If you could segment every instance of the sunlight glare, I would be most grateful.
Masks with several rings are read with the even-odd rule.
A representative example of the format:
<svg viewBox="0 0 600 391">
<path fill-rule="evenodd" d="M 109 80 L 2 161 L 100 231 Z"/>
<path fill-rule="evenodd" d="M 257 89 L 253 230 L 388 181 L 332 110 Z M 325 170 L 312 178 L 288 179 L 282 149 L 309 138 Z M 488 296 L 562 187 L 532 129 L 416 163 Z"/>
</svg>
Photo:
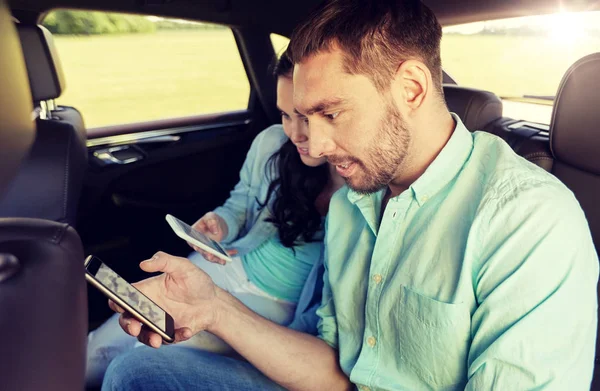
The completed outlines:
<svg viewBox="0 0 600 391">
<path fill-rule="evenodd" d="M 585 32 L 582 24 L 578 19 L 576 14 L 561 12 L 551 16 L 548 21 L 549 37 L 557 42 L 564 43 L 574 43 L 577 39 L 582 38 Z"/>
</svg>

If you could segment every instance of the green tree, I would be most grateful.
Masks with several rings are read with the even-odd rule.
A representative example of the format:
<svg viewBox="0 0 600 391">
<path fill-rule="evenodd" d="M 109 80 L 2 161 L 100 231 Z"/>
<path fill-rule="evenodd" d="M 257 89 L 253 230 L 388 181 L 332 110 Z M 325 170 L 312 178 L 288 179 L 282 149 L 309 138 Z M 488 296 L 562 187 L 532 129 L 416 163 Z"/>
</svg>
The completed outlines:
<svg viewBox="0 0 600 391">
<path fill-rule="evenodd" d="M 42 24 L 54 34 L 77 35 L 128 33 L 148 33 L 156 31 L 156 27 L 154 23 L 143 16 L 100 12 L 67 10 L 57 10 L 49 13 L 44 19 Z"/>
</svg>

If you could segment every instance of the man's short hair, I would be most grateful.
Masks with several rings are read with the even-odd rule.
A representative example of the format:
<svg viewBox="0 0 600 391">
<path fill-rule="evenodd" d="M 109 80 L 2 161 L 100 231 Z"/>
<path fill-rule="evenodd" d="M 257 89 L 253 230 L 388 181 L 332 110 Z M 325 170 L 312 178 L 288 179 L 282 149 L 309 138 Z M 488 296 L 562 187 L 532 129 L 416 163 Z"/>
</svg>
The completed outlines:
<svg viewBox="0 0 600 391">
<path fill-rule="evenodd" d="M 424 63 L 431 72 L 435 89 L 442 93 L 442 72 L 440 52 L 442 29 L 433 12 L 419 0 L 327 0 L 315 9 L 306 20 L 295 29 L 290 42 L 290 55 L 294 63 L 300 63 L 307 58 L 320 52 L 330 50 L 333 45 L 338 45 L 345 54 L 345 71 L 351 74 L 362 74 L 368 76 L 382 93 L 388 89 L 392 78 L 402 62 L 413 58 Z"/>
</svg>

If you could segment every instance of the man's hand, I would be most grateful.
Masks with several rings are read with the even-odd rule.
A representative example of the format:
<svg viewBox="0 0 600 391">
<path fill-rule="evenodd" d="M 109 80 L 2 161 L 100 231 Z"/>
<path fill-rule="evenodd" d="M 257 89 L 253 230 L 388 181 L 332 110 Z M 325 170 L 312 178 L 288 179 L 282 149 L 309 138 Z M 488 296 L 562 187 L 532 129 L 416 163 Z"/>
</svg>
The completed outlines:
<svg viewBox="0 0 600 391">
<path fill-rule="evenodd" d="M 148 272 L 163 272 L 163 274 L 139 282 L 134 285 L 173 317 L 175 324 L 175 342 L 186 340 L 196 333 L 206 330 L 221 338 L 267 376 L 288 390 L 350 390 L 352 385 L 339 366 L 337 352 L 320 339 L 310 335 L 298 332 L 272 322 L 253 312 L 234 297 L 215 285 L 209 276 L 186 259 L 159 252 L 152 259 L 141 263 L 141 268 Z M 112 302 L 108 302 L 112 309 L 122 313 L 119 322 L 123 329 L 146 345 L 157 348 L 162 344 L 162 339 L 159 335 L 141 327 L 140 323 Z"/>
<path fill-rule="evenodd" d="M 208 212 L 193 225 L 192 228 L 204 234 L 216 242 L 220 242 L 228 235 L 228 228 L 224 219 L 214 212 Z M 226 261 L 202 250 L 196 246 L 188 242 L 188 243 L 194 250 L 198 252 L 207 260 L 214 263 L 218 263 L 224 265 Z M 237 250 L 228 250 L 228 255 L 233 255 L 237 254 Z"/>
<path fill-rule="evenodd" d="M 218 292 L 221 288 L 216 287 L 208 275 L 185 258 L 176 257 L 159 251 L 152 259 L 144 261 L 140 264 L 141 269 L 147 272 L 162 272 L 163 274 L 132 284 L 173 317 L 175 329 L 175 342 L 187 340 L 197 333 L 210 327 L 215 322 L 216 314 L 215 304 Z M 119 322 L 124 331 L 133 336 L 146 345 L 157 348 L 162 344 L 162 337 L 146 328 L 142 328 L 140 322 L 109 299 L 109 305 L 113 310 L 122 314 Z"/>
</svg>

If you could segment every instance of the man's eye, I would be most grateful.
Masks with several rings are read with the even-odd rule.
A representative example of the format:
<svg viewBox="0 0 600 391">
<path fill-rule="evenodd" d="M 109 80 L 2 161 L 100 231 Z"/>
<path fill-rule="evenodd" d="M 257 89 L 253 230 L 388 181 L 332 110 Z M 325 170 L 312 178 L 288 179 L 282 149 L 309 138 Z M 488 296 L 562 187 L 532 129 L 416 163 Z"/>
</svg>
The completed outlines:
<svg viewBox="0 0 600 391">
<path fill-rule="evenodd" d="M 307 125 L 309 124 L 309 121 L 307 117 L 303 117 L 302 120 L 303 123 Z"/>
<path fill-rule="evenodd" d="M 281 117 L 285 119 L 289 119 L 290 118 L 288 114 L 284 112 L 280 112 Z"/>
<path fill-rule="evenodd" d="M 333 120 L 337 118 L 340 113 L 341 112 L 334 112 L 336 113 L 326 114 L 325 115 L 329 120 Z"/>
</svg>

